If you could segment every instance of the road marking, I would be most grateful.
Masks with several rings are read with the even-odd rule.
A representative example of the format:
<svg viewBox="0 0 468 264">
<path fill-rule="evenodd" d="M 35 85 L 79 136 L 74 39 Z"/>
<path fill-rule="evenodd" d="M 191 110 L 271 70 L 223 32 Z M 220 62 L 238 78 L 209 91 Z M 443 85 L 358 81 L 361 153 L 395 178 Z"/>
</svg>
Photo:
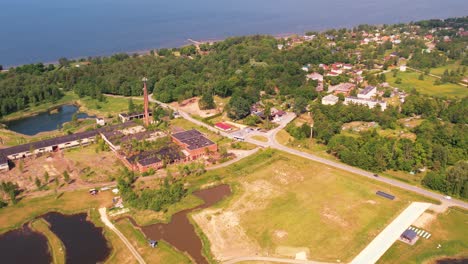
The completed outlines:
<svg viewBox="0 0 468 264">
<path fill-rule="evenodd" d="M 409 226 L 419 218 L 431 205 L 430 203 L 413 202 L 382 231 L 370 244 L 354 258 L 351 264 L 367 264 L 376 263 L 380 258 L 384 254 Z"/>
</svg>

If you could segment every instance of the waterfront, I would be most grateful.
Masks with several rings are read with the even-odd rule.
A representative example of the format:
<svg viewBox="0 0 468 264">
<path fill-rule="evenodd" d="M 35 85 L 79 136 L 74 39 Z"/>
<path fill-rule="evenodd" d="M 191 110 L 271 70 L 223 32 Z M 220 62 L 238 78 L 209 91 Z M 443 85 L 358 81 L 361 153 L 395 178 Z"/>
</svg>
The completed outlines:
<svg viewBox="0 0 468 264">
<path fill-rule="evenodd" d="M 119 52 L 138 51 L 154 48 L 179 46 L 187 43 L 186 39 L 220 39 L 230 36 L 254 34 L 302 33 L 307 30 L 320 30 L 339 27 L 350 27 L 364 23 L 374 24 L 407 22 L 431 18 L 442 18 L 467 15 L 468 5 L 462 0 L 444 1 L 440 0 L 430 1 L 421 0 L 409 1 L 404 0 L 386 1 L 365 0 L 355 1 L 296 0 L 292 1 L 246 0 L 230 1 L 203 0 L 195 2 L 186 0 L 180 1 L 146 0 L 61 1 L 47 0 L 41 1 L 19 0 L 4 2 L 0 11 L 0 17 L 8 23 L 0 29 L 0 35 L 5 36 L 0 47 L 0 64 L 7 66 L 30 63 L 55 61 L 62 57 L 72 58 L 102 55 L 108 55 Z"/>
<path fill-rule="evenodd" d="M 31 136 L 41 132 L 53 131 L 61 127 L 65 123 L 71 121 L 74 114 L 78 112 L 78 107 L 74 105 L 64 105 L 59 107 L 56 112 L 46 112 L 36 115 L 20 119 L 10 121 L 6 123 L 8 129 L 19 133 Z M 91 117 L 84 113 L 78 113 L 76 118 L 86 118 Z"/>
<path fill-rule="evenodd" d="M 224 184 L 218 186 L 194 192 L 193 194 L 203 200 L 203 204 L 191 209 L 184 210 L 173 215 L 169 224 L 156 224 L 142 227 L 142 230 L 147 238 L 157 240 L 164 240 L 180 251 L 188 253 L 196 263 L 201 264 L 208 263 L 205 257 L 202 253 L 202 243 L 200 238 L 197 234 L 194 227 L 190 222 L 188 214 L 192 211 L 209 207 L 210 207 L 232 193 L 229 185 Z"/>
</svg>

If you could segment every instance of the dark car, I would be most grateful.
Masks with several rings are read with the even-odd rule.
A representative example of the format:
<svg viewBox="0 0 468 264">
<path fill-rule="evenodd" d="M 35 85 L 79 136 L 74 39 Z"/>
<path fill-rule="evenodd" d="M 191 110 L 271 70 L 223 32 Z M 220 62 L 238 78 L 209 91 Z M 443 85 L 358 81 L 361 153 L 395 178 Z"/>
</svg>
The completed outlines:
<svg viewBox="0 0 468 264">
<path fill-rule="evenodd" d="M 379 177 L 379 175 L 377 174 L 373 174 L 374 177 Z"/>
</svg>

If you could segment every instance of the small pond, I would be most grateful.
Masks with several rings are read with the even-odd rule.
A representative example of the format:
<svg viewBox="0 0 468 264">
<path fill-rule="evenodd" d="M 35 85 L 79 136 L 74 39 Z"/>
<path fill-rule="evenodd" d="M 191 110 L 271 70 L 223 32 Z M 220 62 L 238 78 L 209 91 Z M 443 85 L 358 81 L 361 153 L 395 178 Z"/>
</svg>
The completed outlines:
<svg viewBox="0 0 468 264">
<path fill-rule="evenodd" d="M 187 214 L 195 210 L 201 209 L 209 207 L 231 194 L 231 190 L 229 186 L 225 184 L 203 190 L 192 193 L 203 200 L 205 203 L 197 207 L 179 212 L 173 215 L 170 223 L 166 224 L 157 224 L 141 227 L 142 230 L 148 239 L 163 240 L 174 246 L 177 249 L 182 252 L 186 252 L 194 259 L 197 264 L 207 264 L 208 262 L 202 253 L 202 243 L 193 226 L 188 219 Z"/>
<path fill-rule="evenodd" d="M 58 111 L 52 113 L 46 112 L 33 116 L 15 120 L 10 121 L 6 123 L 8 129 L 22 134 L 29 135 L 36 135 L 37 133 L 51 131 L 61 128 L 63 124 L 72 120 L 72 116 L 77 112 L 79 108 L 75 105 L 63 105 L 57 109 Z M 94 116 L 89 116 L 85 113 L 78 113 L 77 117 L 81 119 L 84 118 L 92 117 Z"/>
<path fill-rule="evenodd" d="M 32 231 L 26 223 L 21 228 L 10 231 L 0 235 L 0 254 L 2 263 L 27 263 L 48 264 L 52 262 L 51 254 L 50 254 L 46 237 L 39 233 Z"/>
<path fill-rule="evenodd" d="M 87 220 L 87 213 L 71 215 L 65 215 L 53 212 L 40 216 L 50 223 L 50 229 L 62 242 L 65 247 L 66 253 L 66 264 L 72 264 L 76 263 L 85 264 L 93 264 L 103 262 L 107 259 L 110 254 L 111 250 L 103 234 L 102 228 L 97 227 L 91 222 Z M 37 263 L 39 264 L 52 262 L 51 255 L 49 251 L 47 239 L 44 235 L 33 231 L 29 228 L 27 222 L 22 228 L 10 231 L 4 234 L 0 235 L 0 249 L 1 263 L 14 263 L 23 264 Z"/>
<path fill-rule="evenodd" d="M 107 259 L 111 251 L 103 234 L 102 228 L 97 227 L 91 222 L 86 220 L 88 214 L 84 213 L 72 215 L 63 215 L 55 212 L 53 213 L 49 213 L 43 216 L 46 221 L 50 223 L 51 227 L 50 226 L 51 231 L 57 235 L 64 245 L 66 250 L 66 263 L 69 264 L 77 263 L 84 264 L 90 263 L 91 264 L 102 262 Z"/>
</svg>

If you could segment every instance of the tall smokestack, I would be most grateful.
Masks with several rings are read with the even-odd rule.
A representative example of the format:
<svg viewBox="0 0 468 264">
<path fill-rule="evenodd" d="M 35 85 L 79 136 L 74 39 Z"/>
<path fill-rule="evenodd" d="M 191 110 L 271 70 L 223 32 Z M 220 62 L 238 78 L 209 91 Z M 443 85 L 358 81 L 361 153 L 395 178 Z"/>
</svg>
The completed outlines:
<svg viewBox="0 0 468 264">
<path fill-rule="evenodd" d="M 146 126 L 149 126 L 149 102 L 147 88 L 147 79 L 145 76 L 142 80 L 144 84 L 144 89 L 143 87 L 144 93 L 144 121 Z"/>
</svg>

